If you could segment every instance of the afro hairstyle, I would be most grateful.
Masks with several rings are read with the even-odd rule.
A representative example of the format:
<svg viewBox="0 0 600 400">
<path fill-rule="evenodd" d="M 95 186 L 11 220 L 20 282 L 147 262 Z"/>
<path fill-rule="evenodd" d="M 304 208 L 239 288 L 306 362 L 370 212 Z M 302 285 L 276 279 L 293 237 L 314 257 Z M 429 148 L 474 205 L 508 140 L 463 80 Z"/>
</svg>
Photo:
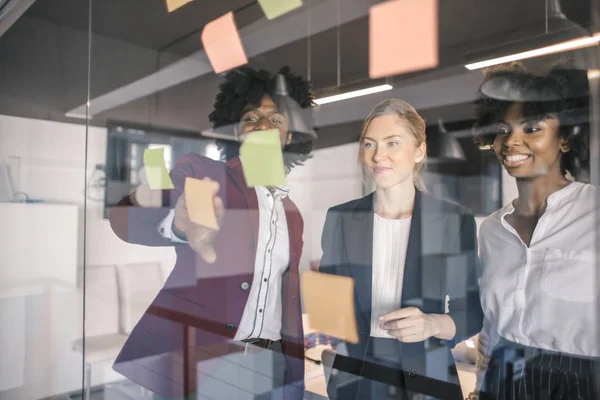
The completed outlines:
<svg viewBox="0 0 600 400">
<path fill-rule="evenodd" d="M 234 135 L 234 127 L 239 125 L 245 107 L 249 104 L 258 105 L 265 94 L 269 95 L 275 99 L 276 87 L 276 76 L 281 73 L 285 78 L 289 96 L 303 109 L 310 109 L 315 106 L 313 102 L 314 98 L 310 83 L 302 78 L 291 73 L 289 67 L 285 66 L 281 68 L 277 74 L 272 74 L 264 70 L 256 70 L 250 67 L 242 67 L 229 72 L 225 76 L 224 82 L 220 86 L 220 90 L 216 97 L 213 111 L 209 116 L 210 121 L 217 132 Z M 313 137 L 305 132 L 292 132 L 292 141 L 283 148 L 284 165 L 287 173 L 295 166 L 301 165 L 310 157 L 313 147 Z M 237 141 L 220 139 L 216 141 L 222 160 L 228 160 L 238 156 L 241 144 Z M 313 126 L 312 120 L 306 125 Z"/>
</svg>

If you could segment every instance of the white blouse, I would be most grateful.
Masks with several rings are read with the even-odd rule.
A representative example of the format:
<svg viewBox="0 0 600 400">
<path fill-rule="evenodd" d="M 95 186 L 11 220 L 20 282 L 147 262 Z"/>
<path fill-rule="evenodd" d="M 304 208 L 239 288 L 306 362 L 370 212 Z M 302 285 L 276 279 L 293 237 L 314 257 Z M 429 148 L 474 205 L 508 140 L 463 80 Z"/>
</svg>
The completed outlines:
<svg viewBox="0 0 600 400">
<path fill-rule="evenodd" d="M 480 282 L 480 294 L 486 319 L 483 333 L 491 339 L 499 335 L 511 341 L 528 346 L 578 355 L 600 356 L 600 331 L 598 314 L 599 276 L 597 260 L 600 189 L 590 185 L 574 182 L 548 197 L 546 210 L 537 223 L 528 248 L 521 239 L 516 231 L 504 218 L 515 211 L 512 203 L 497 211 L 485 219 L 480 230 L 480 254 L 484 269 Z M 487 351 L 495 344 L 489 343 Z"/>
<path fill-rule="evenodd" d="M 386 219 L 375 214 L 374 219 L 373 244 L 372 299 L 371 326 L 370 335 L 374 337 L 391 338 L 393 337 L 379 327 L 381 323 L 378 319 L 382 314 L 399 309 L 401 304 L 402 288 L 405 261 L 412 217 L 401 219 Z"/>
</svg>

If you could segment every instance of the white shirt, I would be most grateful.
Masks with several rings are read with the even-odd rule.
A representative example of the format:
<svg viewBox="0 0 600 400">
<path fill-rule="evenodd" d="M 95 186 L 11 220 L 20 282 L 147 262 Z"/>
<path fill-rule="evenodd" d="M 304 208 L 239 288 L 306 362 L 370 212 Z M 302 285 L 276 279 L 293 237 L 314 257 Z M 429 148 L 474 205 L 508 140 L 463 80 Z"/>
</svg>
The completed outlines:
<svg viewBox="0 0 600 400">
<path fill-rule="evenodd" d="M 289 188 L 276 188 L 273 195 L 265 186 L 256 186 L 255 191 L 257 196 L 259 208 L 259 227 L 253 281 L 250 287 L 250 293 L 237 331 L 234 340 L 241 340 L 251 338 L 258 338 L 274 340 L 281 340 L 282 316 L 282 276 L 289 264 L 290 259 L 289 234 L 285 212 L 282 201 L 289 193 Z M 176 243 L 186 243 L 174 235 L 172 231 L 172 224 L 175 210 L 171 210 L 167 217 L 159 225 L 159 231 L 162 236 Z"/>
<path fill-rule="evenodd" d="M 480 255 L 485 269 L 480 281 L 480 293 L 487 324 L 486 336 L 493 337 L 501 336 L 511 341 L 524 345 L 578 355 L 600 356 L 600 334 L 597 304 L 598 289 L 597 240 L 596 225 L 598 216 L 600 193 L 599 188 L 576 182 L 548 196 L 546 209 L 534 230 L 529 248 L 524 244 L 513 227 L 504 218 L 515 211 L 512 203 L 497 211 L 485 219 L 480 230 Z"/>
<path fill-rule="evenodd" d="M 370 335 L 374 337 L 393 338 L 385 331 L 380 328 L 381 321 L 377 319 L 383 314 L 399 309 L 401 305 L 403 278 L 408 241 L 412 217 L 401 219 L 386 219 L 375 214 L 374 218 L 373 245 L 372 295 L 371 328 Z"/>
</svg>

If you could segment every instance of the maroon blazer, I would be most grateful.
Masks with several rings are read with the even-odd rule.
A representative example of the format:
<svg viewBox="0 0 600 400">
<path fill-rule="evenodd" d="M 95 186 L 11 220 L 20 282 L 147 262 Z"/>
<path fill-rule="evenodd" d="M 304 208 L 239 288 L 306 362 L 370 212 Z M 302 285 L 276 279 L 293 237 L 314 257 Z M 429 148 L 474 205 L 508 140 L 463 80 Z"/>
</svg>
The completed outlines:
<svg viewBox="0 0 600 400">
<path fill-rule="evenodd" d="M 235 158 L 226 163 L 215 161 L 191 152 L 179 160 L 171 173 L 174 189 L 163 192 L 163 208 L 138 208 L 132 196 L 127 196 L 112 211 L 110 217 L 111 227 L 121 239 L 130 243 L 151 246 L 174 246 L 177 255 L 176 264 L 165 284 L 132 332 L 116 360 L 113 369 L 135 382 L 161 395 L 178 397 L 187 394 L 185 387 L 189 379 L 194 379 L 195 370 L 186 376 L 183 365 L 189 355 L 183 351 L 185 341 L 193 341 L 198 349 L 208 349 L 215 358 L 232 350 L 225 343 L 234 337 L 247 301 L 253 279 L 259 224 L 258 203 L 255 190 L 247 187 L 239 158 Z M 174 244 L 162 237 L 158 231 L 158 224 L 175 205 L 177 199 L 182 194 L 186 176 L 200 179 L 208 177 L 220 183 L 219 196 L 224 200 L 225 212 L 221 229 L 215 240 L 217 259 L 214 264 L 208 264 L 186 244 Z M 282 347 L 286 361 L 285 381 L 286 385 L 285 399 L 302 398 L 304 374 L 304 352 L 298 266 L 302 250 L 303 221 L 297 207 L 286 197 L 283 201 L 289 232 L 290 264 L 283 277 L 282 300 Z M 197 328 L 190 331 L 189 326 Z"/>
</svg>

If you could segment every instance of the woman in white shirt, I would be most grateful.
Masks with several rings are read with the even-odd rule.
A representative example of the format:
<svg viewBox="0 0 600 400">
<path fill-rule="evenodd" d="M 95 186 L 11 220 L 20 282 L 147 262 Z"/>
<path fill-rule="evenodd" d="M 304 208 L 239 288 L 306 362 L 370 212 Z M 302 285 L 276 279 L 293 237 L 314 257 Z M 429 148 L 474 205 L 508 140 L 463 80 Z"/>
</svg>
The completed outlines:
<svg viewBox="0 0 600 400">
<path fill-rule="evenodd" d="M 481 88 L 482 94 L 476 105 L 478 143 L 491 147 L 509 174 L 517 180 L 518 198 L 485 219 L 479 234 L 480 254 L 484 270 L 479 286 L 485 317 L 484 328 L 480 336 L 480 388 L 499 399 L 598 399 L 598 391 L 594 384 L 593 365 L 600 355 L 600 336 L 597 303 L 597 216 L 599 191 L 596 187 L 567 179 L 566 175 L 579 176 L 586 157 L 587 79 L 574 71 L 555 69 L 545 76 L 534 76 L 518 66 L 511 70 L 499 70 L 489 73 Z"/>
<path fill-rule="evenodd" d="M 409 398 L 409 392 L 447 398 L 451 390 L 460 398 L 461 394 L 453 359 L 450 350 L 454 344 L 478 332 L 483 321 L 477 290 L 477 258 L 475 224 L 472 214 L 462 206 L 435 198 L 425 192 L 419 173 L 426 157 L 425 122 L 411 105 L 401 100 L 386 100 L 374 108 L 365 121 L 360 139 L 359 164 L 376 185 L 376 191 L 363 198 L 333 207 L 328 212 L 322 239 L 323 254 L 319 271 L 353 278 L 355 286 L 355 311 L 359 335 L 359 344 L 347 344 L 348 354 L 359 366 L 351 370 L 363 378 L 353 384 L 327 389 L 332 398 L 365 399 Z"/>
</svg>

